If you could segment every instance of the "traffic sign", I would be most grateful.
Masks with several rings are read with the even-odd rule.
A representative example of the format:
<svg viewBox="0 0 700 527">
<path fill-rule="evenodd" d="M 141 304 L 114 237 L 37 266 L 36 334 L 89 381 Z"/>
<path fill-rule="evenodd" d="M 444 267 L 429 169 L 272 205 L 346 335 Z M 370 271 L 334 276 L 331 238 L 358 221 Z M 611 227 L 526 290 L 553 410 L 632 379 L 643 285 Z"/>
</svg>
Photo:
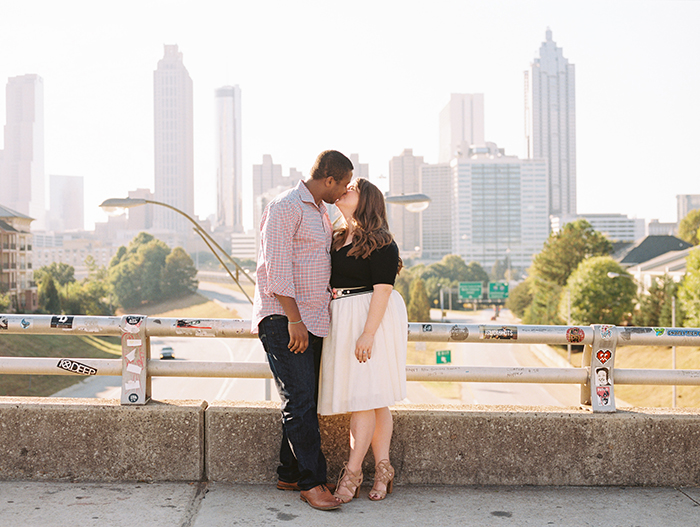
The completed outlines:
<svg viewBox="0 0 700 527">
<path fill-rule="evenodd" d="M 489 299 L 493 300 L 498 299 L 508 299 L 509 286 L 508 282 L 490 282 L 489 285 L 489 293 L 488 291 Z"/>
<path fill-rule="evenodd" d="M 460 301 L 472 299 L 480 299 L 482 296 L 482 292 L 483 286 L 482 282 L 459 282 L 458 292 Z"/>
<path fill-rule="evenodd" d="M 436 351 L 436 364 L 446 364 L 451 363 L 451 350 L 447 349 L 449 350 L 440 350 Z"/>
</svg>

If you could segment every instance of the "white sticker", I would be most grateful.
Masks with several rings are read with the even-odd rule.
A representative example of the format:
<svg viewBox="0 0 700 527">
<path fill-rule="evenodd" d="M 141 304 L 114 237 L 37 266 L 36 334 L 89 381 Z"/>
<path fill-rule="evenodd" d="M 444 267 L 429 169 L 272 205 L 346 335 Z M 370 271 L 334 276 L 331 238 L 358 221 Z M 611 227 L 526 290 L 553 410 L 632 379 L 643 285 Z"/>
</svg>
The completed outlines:
<svg viewBox="0 0 700 527">
<path fill-rule="evenodd" d="M 134 364 L 128 364 L 126 370 L 129 372 L 140 374 L 142 370 L 142 368 L 141 367 Z"/>
<path fill-rule="evenodd" d="M 137 347 L 141 346 L 142 343 L 141 339 L 127 339 L 127 346 L 132 347 Z"/>
<path fill-rule="evenodd" d="M 124 386 L 127 391 L 130 390 L 140 389 L 140 384 L 139 380 L 134 380 L 136 381 L 127 381 Z"/>
<path fill-rule="evenodd" d="M 129 362 L 131 362 L 134 360 L 136 352 L 136 350 L 133 350 L 125 356 Z"/>
</svg>

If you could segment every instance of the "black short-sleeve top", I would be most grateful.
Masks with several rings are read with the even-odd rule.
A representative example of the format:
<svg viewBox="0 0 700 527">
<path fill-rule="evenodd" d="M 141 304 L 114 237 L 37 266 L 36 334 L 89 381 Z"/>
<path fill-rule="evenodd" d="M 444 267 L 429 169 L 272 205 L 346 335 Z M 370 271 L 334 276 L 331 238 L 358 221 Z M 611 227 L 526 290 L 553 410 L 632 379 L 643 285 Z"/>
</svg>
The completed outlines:
<svg viewBox="0 0 700 527">
<path fill-rule="evenodd" d="M 353 247 L 352 243 L 341 248 L 331 253 L 332 270 L 331 275 L 331 287 L 335 288 L 352 287 L 369 287 L 379 284 L 385 284 L 394 285 L 398 269 L 399 255 L 398 247 L 393 240 L 390 244 L 374 251 L 366 258 L 352 256 L 348 256 L 348 251 Z"/>
</svg>

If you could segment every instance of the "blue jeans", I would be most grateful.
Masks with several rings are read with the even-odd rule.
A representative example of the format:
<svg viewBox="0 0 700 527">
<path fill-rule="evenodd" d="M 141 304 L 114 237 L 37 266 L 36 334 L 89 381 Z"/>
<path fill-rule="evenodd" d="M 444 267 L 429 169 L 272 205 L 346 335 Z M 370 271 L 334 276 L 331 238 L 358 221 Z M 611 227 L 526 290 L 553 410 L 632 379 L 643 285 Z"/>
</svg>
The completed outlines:
<svg viewBox="0 0 700 527">
<path fill-rule="evenodd" d="M 327 482 L 326 461 L 321 449 L 320 432 L 317 411 L 318 381 L 323 339 L 309 333 L 309 344 L 306 352 L 295 354 L 289 350 L 288 320 L 286 316 L 278 315 L 270 315 L 262 320 L 258 327 L 260 339 L 266 352 L 269 365 L 275 380 L 281 401 L 283 435 L 280 450 L 280 465 L 277 470 L 279 479 L 286 482 L 296 482 L 303 491 Z"/>
</svg>

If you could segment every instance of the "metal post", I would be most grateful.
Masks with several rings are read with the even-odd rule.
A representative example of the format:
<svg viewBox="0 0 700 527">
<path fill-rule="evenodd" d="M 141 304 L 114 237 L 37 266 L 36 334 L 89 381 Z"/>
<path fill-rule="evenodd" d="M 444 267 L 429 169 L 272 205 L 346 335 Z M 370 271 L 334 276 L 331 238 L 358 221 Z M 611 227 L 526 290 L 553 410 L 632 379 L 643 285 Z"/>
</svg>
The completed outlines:
<svg viewBox="0 0 700 527">
<path fill-rule="evenodd" d="M 589 377 L 591 409 L 595 412 L 615 412 L 614 381 L 614 363 L 616 346 L 619 335 L 619 330 L 616 326 L 606 325 L 593 325 L 594 337 L 590 358 L 590 373 Z"/>
<path fill-rule="evenodd" d="M 444 320 L 444 287 L 441 286 L 440 291 L 440 302 L 441 318 L 441 322 L 445 321 Z"/>
<path fill-rule="evenodd" d="M 676 300 L 675 295 L 672 298 L 672 327 L 676 327 L 676 315 L 675 317 L 676 309 Z M 677 386 L 673 384 L 672 393 L 672 407 L 675 408 L 677 407 Z M 672 348 L 672 367 L 674 370 L 677 368 L 676 355 L 676 347 L 675 344 Z"/>
<path fill-rule="evenodd" d="M 571 296 L 570 291 L 571 290 L 567 289 L 567 298 L 568 304 L 567 319 L 567 323 L 570 327 L 571 323 Z M 569 364 L 571 364 L 572 356 L 572 352 L 571 343 L 567 343 L 567 350 L 568 360 Z"/>
<path fill-rule="evenodd" d="M 121 405 L 144 405 L 151 399 L 151 380 L 148 374 L 147 367 L 150 356 L 150 340 L 146 332 L 146 316 L 140 315 L 127 315 L 122 317 L 120 323 L 122 351 L 122 380 Z"/>
</svg>

